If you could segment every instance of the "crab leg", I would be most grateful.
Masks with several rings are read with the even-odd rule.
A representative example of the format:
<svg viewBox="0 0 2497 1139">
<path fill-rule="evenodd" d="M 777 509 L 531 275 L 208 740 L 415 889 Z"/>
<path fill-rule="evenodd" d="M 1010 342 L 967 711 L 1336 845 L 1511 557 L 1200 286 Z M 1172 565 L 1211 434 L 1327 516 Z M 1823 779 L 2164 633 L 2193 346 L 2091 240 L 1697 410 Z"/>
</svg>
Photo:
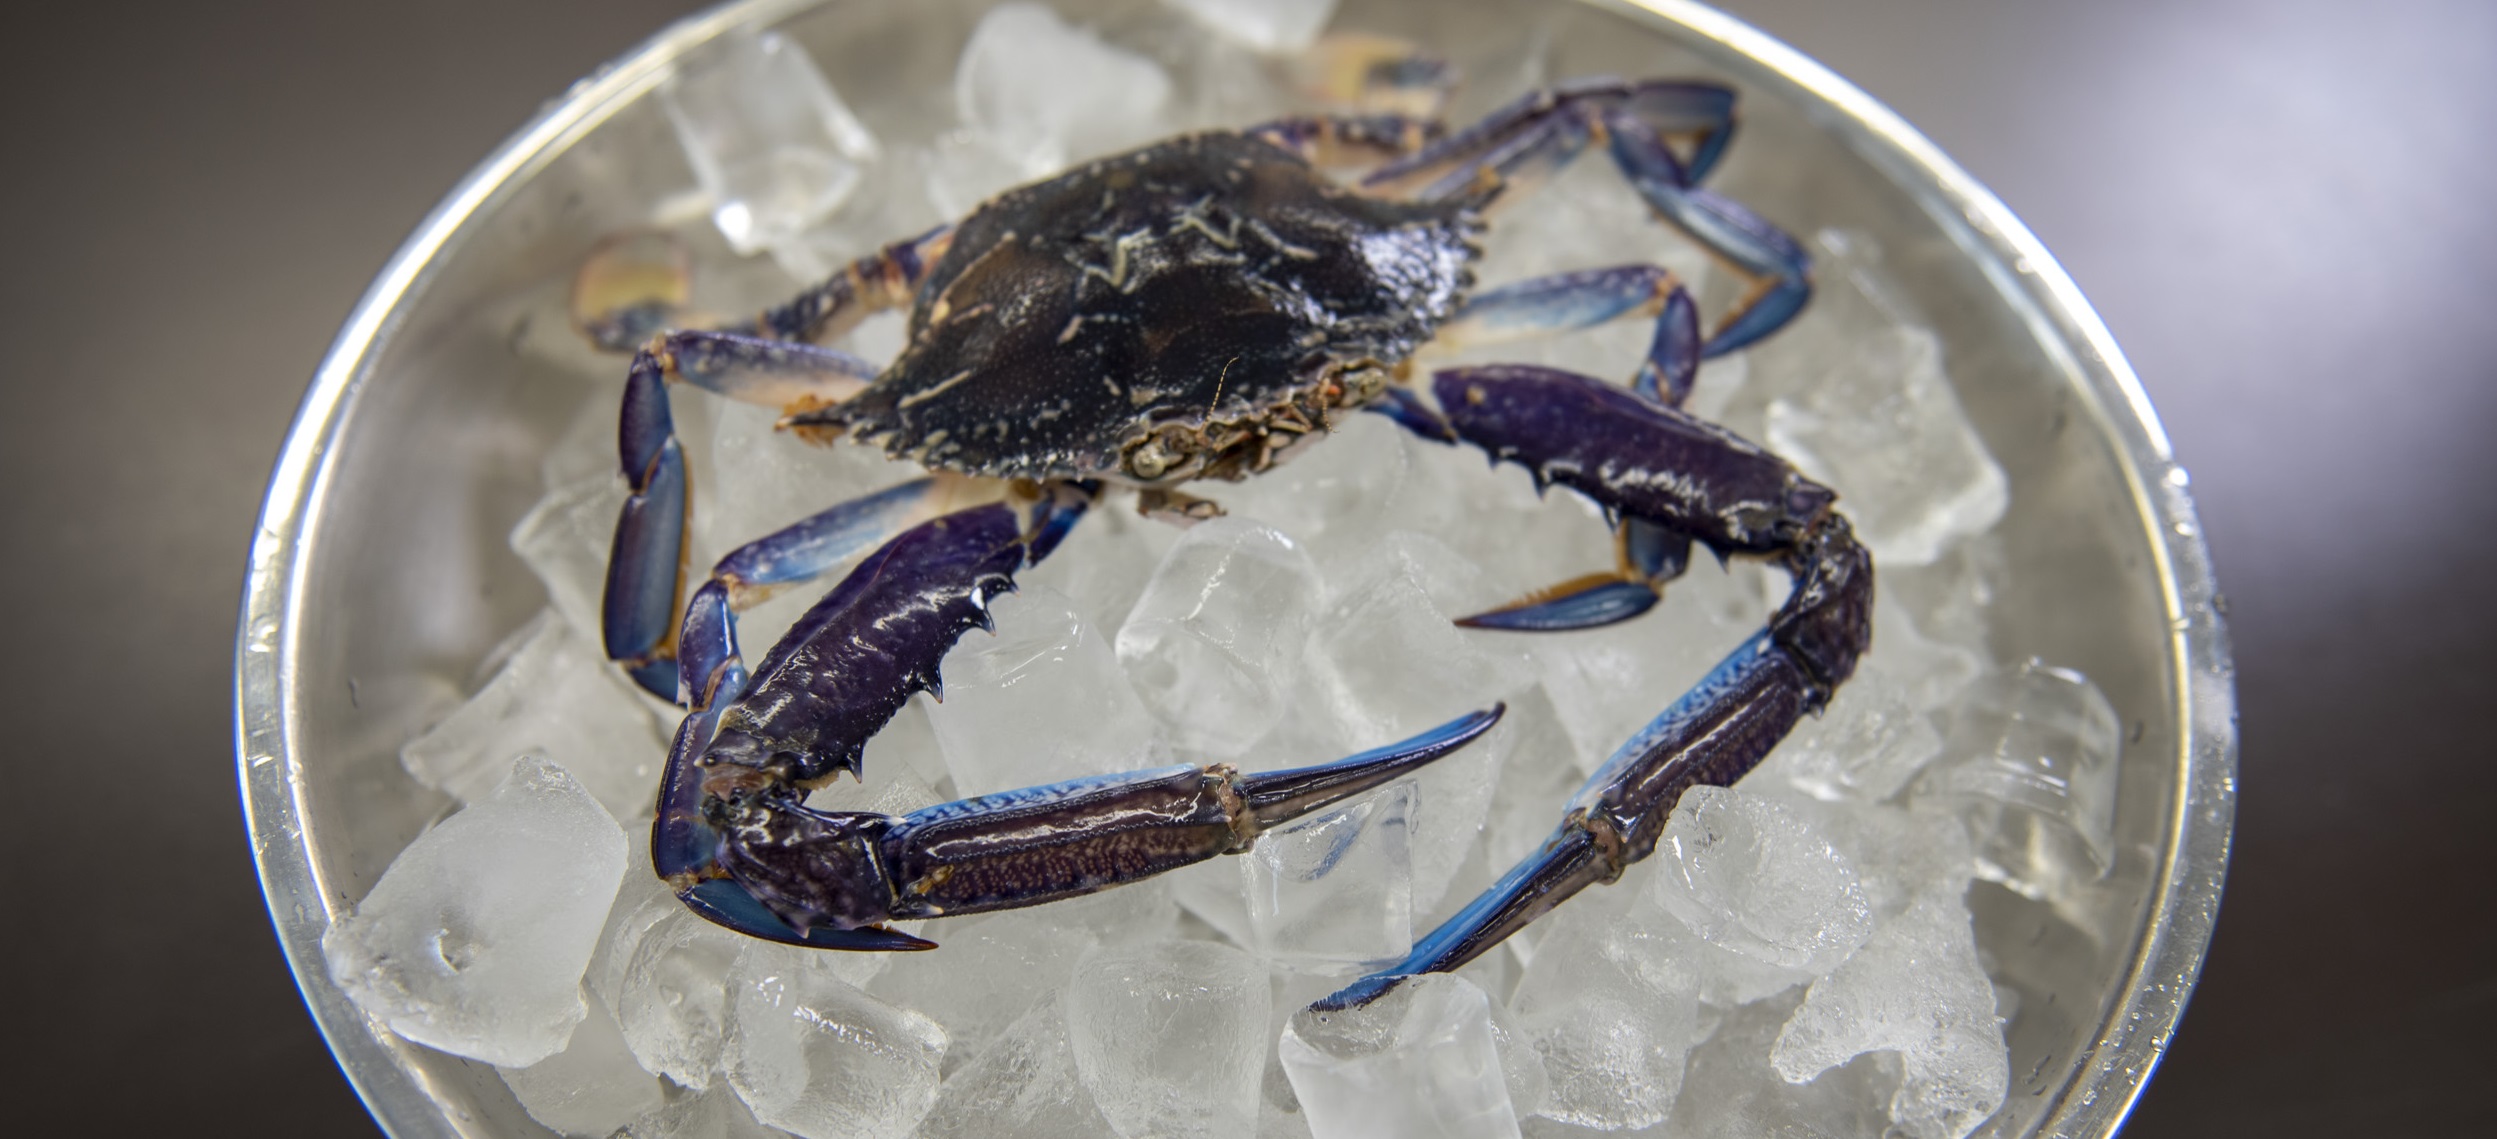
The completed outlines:
<svg viewBox="0 0 2497 1139">
<path fill-rule="evenodd" d="M 840 337 L 866 316 L 878 311 L 908 306 L 917 287 L 950 246 L 954 228 L 949 224 L 912 238 L 895 242 L 859 259 L 821 283 L 763 314 L 754 330 L 770 338 L 824 343 Z"/>
<path fill-rule="evenodd" d="M 1444 127 L 1435 120 L 1394 113 L 1354 115 L 1306 115 L 1286 117 L 1251 127 L 1242 132 L 1295 154 L 1316 166 L 1341 166 L 1364 160 L 1377 161 L 1410 155 L 1441 135 Z"/>
<path fill-rule="evenodd" d="M 838 350 L 715 332 L 680 332 L 658 335 L 637 354 L 629 370 L 619 418 L 619 463 L 631 493 L 620 511 L 611 550 L 601 617 L 607 655 L 623 664 L 645 688 L 672 700 L 677 682 L 666 662 L 672 656 L 674 624 L 682 601 L 690 496 L 682 444 L 675 436 L 666 385 L 671 378 L 772 407 L 834 402 L 857 389 L 873 368 Z"/>
<path fill-rule="evenodd" d="M 800 803 L 805 789 L 858 766 L 862 747 L 914 691 L 936 686 L 938 662 L 964 630 L 987 623 L 987 601 L 1008 588 L 1035 535 L 1049 531 L 1056 514 L 1044 503 L 1027 523 L 1001 504 L 957 512 L 913 528 L 876 551 L 805 616 L 749 677 L 737 651 L 725 590 L 706 585 L 687 614 L 679 663 L 692 706 L 671 750 L 653 835 L 654 868 L 698 914 L 740 932 L 790 943 L 845 949 L 927 949 L 931 944 L 881 926 L 882 921 L 1018 907 L 1096 891 L 1249 846 L 1260 830 L 1379 786 L 1455 749 L 1490 727 L 1500 710 L 1474 713 L 1408 741 L 1332 764 L 1245 776 L 1222 764 L 1096 777 L 944 804 L 905 816 L 811 811 Z"/>
<path fill-rule="evenodd" d="M 1733 131 L 1734 92 L 1722 85 L 1679 81 L 1630 82 L 1597 76 L 1528 93 L 1406 159 L 1387 164 L 1367 175 L 1360 184 L 1365 192 L 1398 197 L 1445 197 L 1450 189 L 1478 178 L 1481 167 L 1498 168 L 1504 158 L 1532 146 L 1558 120 L 1572 121 L 1581 137 L 1591 132 L 1601 107 L 1627 106 L 1662 135 L 1690 137 L 1693 157 L 1689 165 L 1694 181 L 1704 177 L 1721 154 Z"/>
<path fill-rule="evenodd" d="M 1616 752 L 1573 797 L 1555 834 L 1478 898 L 1417 943 L 1406 959 L 1325 998 L 1318 1008 L 1364 1005 L 1415 973 L 1455 970 L 1587 886 L 1616 881 L 1628 865 L 1651 854 L 1681 793 L 1696 784 L 1730 785 L 1749 772 L 1805 714 L 1819 711 L 1869 645 L 1873 582 L 1871 561 L 1844 518 L 1827 509 L 1834 496 L 1770 455 L 1731 435 L 1593 379 L 1545 369 L 1514 367 L 1442 372 L 1434 380 L 1453 431 L 1500 459 L 1520 462 L 1541 481 L 1570 485 L 1612 511 L 1685 534 L 1719 552 L 1774 557 L 1793 576 L 1794 588 L 1768 625 Z"/>
<path fill-rule="evenodd" d="M 1633 83 L 1595 78 L 1532 93 L 1403 160 L 1391 162 L 1365 177 L 1363 192 L 1430 200 L 1491 193 L 1508 202 L 1579 155 L 1591 140 L 1605 140 L 1615 165 L 1661 220 L 1683 232 L 1751 285 L 1700 344 L 1702 356 L 1722 355 L 1748 345 L 1790 320 L 1810 296 L 1810 257 L 1791 238 L 1739 203 L 1699 188 L 1733 134 L 1733 92 L 1720 85 L 1669 81 Z M 1665 140 L 1676 135 L 1691 137 L 1689 159 L 1677 158 Z"/>
<path fill-rule="evenodd" d="M 1701 349 L 1696 306 L 1681 282 L 1668 270 L 1650 263 L 1560 273 L 1514 282 L 1474 295 L 1440 331 L 1438 343 L 1454 347 L 1497 342 L 1535 335 L 1588 328 L 1615 319 L 1643 315 L 1656 319 L 1654 338 L 1633 386 L 1643 395 L 1677 406 L 1685 399 L 1696 375 Z"/>
<path fill-rule="evenodd" d="M 1698 187 L 1700 166 L 1684 167 L 1657 132 L 1625 109 L 1613 108 L 1604 116 L 1612 158 L 1624 176 L 1660 218 L 1681 230 L 1753 284 L 1744 296 L 1722 315 L 1702 346 L 1702 355 L 1714 357 L 1742 348 L 1779 328 L 1802 308 L 1811 294 L 1810 256 L 1788 235 L 1736 201 Z"/>
</svg>

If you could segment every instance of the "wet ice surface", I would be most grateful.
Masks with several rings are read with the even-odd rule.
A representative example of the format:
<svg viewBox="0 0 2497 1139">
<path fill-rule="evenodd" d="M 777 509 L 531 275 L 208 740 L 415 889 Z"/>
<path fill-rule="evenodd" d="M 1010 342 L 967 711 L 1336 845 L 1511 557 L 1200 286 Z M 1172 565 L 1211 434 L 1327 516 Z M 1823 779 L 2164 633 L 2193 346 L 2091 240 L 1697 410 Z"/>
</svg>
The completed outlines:
<svg viewBox="0 0 2497 1139">
<path fill-rule="evenodd" d="M 1280 1056 L 1315 1139 L 1513 1139 L 1519 1134 L 1494 1039 L 1488 996 L 1471 982 L 1455 975 L 1433 975 L 1412 980 L 1368 1007 L 1325 1013 L 1302 1011 L 1284 1028 Z"/>
<path fill-rule="evenodd" d="M 612 817 L 562 768 L 537 758 L 521 758 L 492 792 L 430 829 L 404 850 L 352 913 L 332 926 L 321 943 L 332 975 L 358 1004 L 402 1037 L 507 1067 L 531 1066 L 562 1050 L 586 1015 L 578 988 L 624 868 L 626 844 Z"/>
<path fill-rule="evenodd" d="M 957 111 L 969 134 L 968 142 L 1004 159 L 1014 172 L 1009 184 L 1050 174 L 1075 161 L 1147 143 L 1166 130 L 1161 115 L 1171 96 L 1171 80 L 1154 61 L 1106 43 L 1093 31 L 1067 24 L 1046 4 L 1012 1 L 990 10 L 972 32 L 957 66 L 954 91 Z"/>
<path fill-rule="evenodd" d="M 728 1081 L 759 1121 L 810 1139 L 872 1139 L 904 1133 L 928 1113 L 937 1093 L 940 1061 L 950 1042 L 943 1028 L 922 1013 L 881 1003 L 833 974 L 823 953 L 745 939 L 727 978 L 731 1019 L 722 1061 Z"/>
<path fill-rule="evenodd" d="M 740 253 L 752 253 L 787 244 L 846 200 L 861 180 L 862 164 L 876 159 L 879 146 L 829 84 L 804 49 L 777 32 L 756 33 L 741 29 L 723 35 L 679 61 L 660 94 L 694 174 L 713 202 L 713 222 Z"/>
<path fill-rule="evenodd" d="M 1268 1039 L 1268 978 L 1265 964 L 1243 951 L 1207 941 L 1166 941 L 1094 952 L 1079 963 L 1065 1001 L 1070 1050 L 1083 1083 L 1116 1133 L 1128 1139 L 1246 1139 L 1255 1132 L 1259 1079 Z"/>
<path fill-rule="evenodd" d="M 1240 861 L 1252 947 L 1267 959 L 1288 966 L 1355 966 L 1399 959 L 1413 943 L 1411 830 L 1418 797 L 1412 784 L 1401 783 L 1346 807 L 1329 810 L 1271 830 Z"/>
<path fill-rule="evenodd" d="M 1237 757 L 1285 715 L 1287 666 L 1297 654 L 1324 590 L 1316 566 L 1304 549 L 1286 534 L 1246 518 L 1226 517 L 1196 525 L 1170 550 L 1117 631 L 1117 652 L 1139 695 L 1179 746 L 1222 758 Z"/>
<path fill-rule="evenodd" d="M 957 797 L 1178 760 L 1267 770 L 1338 759 L 1503 700 L 1502 725 L 1411 779 L 1268 832 L 1253 850 L 1092 898 L 904 926 L 944 945 L 928 954 L 819 954 L 760 944 L 694 918 L 647 870 L 648 814 L 668 719 L 598 660 L 597 611 L 616 505 L 611 387 L 545 462 L 547 497 L 512 531 L 511 547 L 546 586 L 550 610 L 509 642 L 473 699 L 402 753 L 409 773 L 469 804 L 414 843 L 331 941 L 343 986 L 410 1039 L 499 1063 L 524 1108 L 555 1130 L 596 1135 L 1216 1136 L 1231 1139 L 1413 1134 L 1964 1135 L 2004 1098 L 2003 1000 L 1981 967 L 1963 894 L 1976 876 L 2053 903 L 2106 872 L 2120 721 L 2087 679 L 2055 667 L 1998 665 L 1985 624 L 2004 556 L 1984 533 L 2004 508 L 2003 478 L 1958 408 L 1950 356 L 1888 287 L 1878 251 L 1852 233 L 1802 232 L 1822 261 L 1821 296 L 1794 329 L 1703 369 L 1693 405 L 1831 481 L 1883 567 L 1874 646 L 1848 685 L 1737 788 L 1686 795 L 1656 854 L 1466 967 L 1322 1029 L 1292 1014 L 1371 962 L 1393 957 L 1545 839 L 1585 775 L 1766 619 L 1787 589 L 1775 570 L 1701 557 L 1645 618 L 1612 628 L 1549 637 L 1461 630 L 1451 620 L 1614 563 L 1602 515 L 1566 491 L 1538 497 L 1524 474 L 1361 413 L 1254 481 L 1192 487 L 1230 512 L 1185 532 L 1140 518 L 1115 494 L 945 659 L 945 700 L 916 699 L 868 747 L 865 778 L 815 790 L 814 809 L 899 814 Z M 1034 3 L 996 7 L 958 52 L 951 122 L 862 158 L 787 57 L 738 77 L 680 75 L 678 109 L 785 98 L 814 117 L 687 139 L 764 159 L 709 189 L 766 228 L 814 209 L 850 162 L 859 184 L 791 238 L 758 238 L 786 265 L 865 253 L 879 217 L 952 214 L 1025 177 L 1200 121 L 1247 122 L 1292 104 L 1257 51 L 1306 40 L 1335 5 L 1172 0 L 1162 39 L 1099 34 Z M 810 448 L 772 430 L 775 412 L 676 393 L 676 420 L 697 474 L 689 569 L 824 507 L 916 476 L 868 447 Z M 1578 163 L 1492 231 L 1484 281 L 1642 260 L 1668 265 L 1710 299 L 1734 289 L 1687 243 L 1656 226 L 1603 162 Z M 1632 320 L 1577 335 L 1496 345 L 1416 362 L 1523 361 L 1625 379 L 1651 334 Z M 544 901 L 555 875 L 511 875 L 528 843 L 599 847 L 597 808 L 624 822 L 632 847 L 596 900 Z M 537 825 L 532 838 L 470 836 L 503 809 L 492 788 L 521 753 L 549 757 L 532 786 L 570 779 L 578 827 Z M 755 661 L 830 581 L 768 599 L 740 621 L 745 659 Z M 844 345 L 878 359 L 899 348 L 899 317 L 865 323 Z M 541 959 L 507 966 L 473 948 L 542 945 Z"/>
<path fill-rule="evenodd" d="M 607 667 L 595 636 L 584 637 L 556 615 L 545 614 L 524 628 L 501 669 L 473 698 L 401 750 L 402 765 L 421 782 L 473 804 L 492 791 L 509 773 L 512 760 L 524 754 L 545 758 L 568 772 L 616 817 L 630 817 L 645 810 L 664 758 L 662 737 L 632 685 Z"/>
<path fill-rule="evenodd" d="M 2111 862 L 2116 765 L 2121 745 L 2121 724 L 2103 695 L 2082 674 L 2033 661 L 1982 682 L 1964 707 L 1943 759 L 1919 778 L 1915 797 L 1959 811 L 1978 836 L 1977 873 L 2036 899 L 2057 896 L 2103 877 Z"/>
<path fill-rule="evenodd" d="M 1037 583 L 996 599 L 989 606 L 998 630 L 993 635 L 975 631 L 964 636 L 943 662 L 944 701 L 928 713 L 959 795 L 970 796 L 1156 765 L 1161 748 L 1155 723 L 1138 698 L 1101 632 L 1065 595 Z"/>
<path fill-rule="evenodd" d="M 1689 929 L 1711 943 L 1762 962 L 1819 976 L 1851 955 L 1871 931 L 1870 909 L 1852 861 L 1816 829 L 1772 798 L 1736 789 L 1697 786 L 1684 794 L 1674 810 L 1666 838 L 1657 853 L 1655 898 Z"/>
<path fill-rule="evenodd" d="M 586 1000 L 587 1014 L 563 1051 L 527 1067 L 503 1069 L 504 1079 L 530 1116 L 553 1130 L 568 1134 L 609 1135 L 663 1104 L 662 1083 L 639 1065 L 602 1000 Z"/>
<path fill-rule="evenodd" d="M 1898 1054 L 1904 1073 L 1890 1104 L 1891 1121 L 1915 1139 L 1962 1136 L 2001 1105 L 2009 1077 L 1994 989 L 1977 960 L 1964 909 L 1955 891 L 1933 890 L 1919 896 L 1906 910 L 1884 922 L 1858 952 L 1832 973 L 1815 981 L 1795 1015 L 1786 1023 L 1770 1053 L 1774 1067 L 1788 1082 L 1803 1082 L 1867 1052 L 1888 1051 Z"/>
</svg>

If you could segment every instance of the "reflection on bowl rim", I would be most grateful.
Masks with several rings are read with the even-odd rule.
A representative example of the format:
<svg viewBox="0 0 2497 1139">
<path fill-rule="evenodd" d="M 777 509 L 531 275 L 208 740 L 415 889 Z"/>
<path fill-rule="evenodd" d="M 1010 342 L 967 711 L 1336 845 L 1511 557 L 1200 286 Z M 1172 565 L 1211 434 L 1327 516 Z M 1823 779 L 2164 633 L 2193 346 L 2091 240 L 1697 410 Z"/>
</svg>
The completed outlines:
<svg viewBox="0 0 2497 1139">
<path fill-rule="evenodd" d="M 2145 392 L 2105 327 L 2059 264 L 1997 199 L 1894 113 L 1820 64 L 1738 20 L 1686 0 L 1584 0 L 1640 19 L 1754 86 L 1816 108 L 1815 122 L 1916 200 L 1988 276 L 2079 390 L 2108 440 L 2144 523 L 2170 631 L 2166 658 L 2178 724 L 2173 801 L 2153 875 L 2146 925 L 2086 1057 L 2051 1094 L 2038 1134 L 2107 1136 L 2121 1124 L 2171 1037 L 2206 951 L 2224 874 L 2235 800 L 2236 736 L 2230 657 L 2209 560 L 2184 478 Z M 656 86 L 683 52 L 737 25 L 774 25 L 821 0 L 745 0 L 682 20 L 575 85 L 467 176 L 399 249 L 356 307 L 314 376 L 274 471 L 252 547 L 237 642 L 237 753 L 243 803 L 266 900 L 299 987 L 342 1068 L 379 1122 L 394 1135 L 457 1135 L 472 1121 L 447 1119 L 427 1076 L 396 1053 L 405 1046 L 377 1030 L 328 977 L 318 943 L 332 916 L 327 888 L 305 842 L 297 763 L 299 624 L 291 619 L 306 594 L 311 537 L 349 404 L 400 303 L 411 298 L 463 226 L 579 138 Z"/>
</svg>

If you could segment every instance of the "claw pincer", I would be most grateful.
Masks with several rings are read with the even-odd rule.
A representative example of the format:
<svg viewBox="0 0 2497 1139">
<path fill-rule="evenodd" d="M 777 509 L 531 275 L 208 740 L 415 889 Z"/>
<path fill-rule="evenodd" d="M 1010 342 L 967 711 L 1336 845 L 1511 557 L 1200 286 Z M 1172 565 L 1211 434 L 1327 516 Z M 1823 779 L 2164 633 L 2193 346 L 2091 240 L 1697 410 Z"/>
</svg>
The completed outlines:
<svg viewBox="0 0 2497 1139">
<path fill-rule="evenodd" d="M 942 804 L 904 816 L 815 810 L 804 805 L 804 793 L 846 771 L 858 774 L 863 746 L 917 690 L 938 688 L 941 658 L 964 631 L 989 624 L 988 600 L 1009 589 L 1033 542 L 1053 540 L 1065 520 L 1044 504 L 1029 529 L 1007 505 L 990 505 L 950 514 L 907 531 L 872 554 L 800 620 L 748 678 L 737 656 L 726 589 L 714 581 L 696 594 L 679 639 L 680 684 L 692 704 L 670 754 L 653 841 L 654 867 L 696 913 L 742 933 L 789 943 L 840 949 L 925 949 L 934 943 L 883 926 L 883 922 L 1015 908 L 1086 894 L 1249 847 L 1264 828 L 1383 785 L 1463 745 L 1496 723 L 1500 709 L 1476 712 L 1404 742 L 1330 764 L 1244 776 L 1228 765 L 1182 766 L 1080 779 Z"/>
<path fill-rule="evenodd" d="M 1873 585 L 1872 562 L 1844 517 L 1828 509 L 1836 496 L 1773 455 L 1679 410 L 1593 379 L 1541 368 L 1495 367 L 1441 372 L 1435 390 L 1452 432 L 1493 455 L 1525 465 L 1540 485 L 1556 483 L 1581 491 L 1623 520 L 1681 533 L 1725 556 L 1740 553 L 1771 556 L 1794 580 L 1789 596 L 1767 625 L 1624 745 L 1572 797 L 1554 834 L 1483 894 L 1417 943 L 1406 958 L 1323 999 L 1316 1008 L 1346 1008 L 1368 1003 L 1413 973 L 1453 971 L 1588 886 L 1609 882 L 1652 853 L 1678 799 L 1692 785 L 1731 785 L 1753 769 L 1805 714 L 1818 712 L 1870 644 Z"/>
</svg>

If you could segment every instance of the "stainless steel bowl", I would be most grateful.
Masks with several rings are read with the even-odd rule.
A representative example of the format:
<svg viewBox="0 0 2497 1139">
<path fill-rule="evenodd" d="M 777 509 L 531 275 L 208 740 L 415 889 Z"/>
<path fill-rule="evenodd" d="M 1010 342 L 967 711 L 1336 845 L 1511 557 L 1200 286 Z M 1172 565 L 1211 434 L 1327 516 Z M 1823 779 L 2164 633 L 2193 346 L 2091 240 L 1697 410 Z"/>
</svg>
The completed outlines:
<svg viewBox="0 0 2497 1139">
<path fill-rule="evenodd" d="M 692 185 L 652 93 L 680 55 L 737 25 L 777 26 L 805 45 L 866 116 L 904 119 L 944 85 L 979 0 L 748 0 L 684 21 L 576 86 L 469 176 L 400 250 L 357 308 L 312 382 L 273 478 L 253 548 L 237 646 L 238 760 L 245 805 L 270 911 L 308 1003 L 347 1074 L 383 1126 L 397 1136 L 540 1134 L 488 1067 L 405 1043 L 373 1026 L 330 981 L 317 942 L 334 914 L 366 892 L 392 856 L 447 804 L 402 774 L 396 746 L 441 711 L 438 676 L 462 674 L 542 600 L 502 538 L 539 491 L 536 460 L 582 392 L 535 376 L 515 357 L 511 298 L 562 280 L 600 236 L 648 218 L 661 200 Z M 2233 809 L 2236 740 L 2229 654 L 2187 485 L 2147 398 L 2104 327 L 2056 262 L 2001 204 L 1894 114 L 1814 62 L 1723 14 L 1680 0 L 1441 0 L 1421 5 L 1348 0 L 1340 20 L 1410 36 L 1460 57 L 1494 55 L 1534 13 L 1558 73 L 1708 75 L 1744 90 L 1745 136 L 1719 177 L 1723 189 L 1794 225 L 1859 229 L 1883 244 L 1895 281 L 1941 336 L 1960 398 L 2012 482 L 2012 508 L 1998 531 L 2012 567 L 1991 630 L 1998 657 L 2042 656 L 2089 672 L 2135 732 L 2122 757 L 2117 866 L 2091 898 L 2093 936 L 2009 892 L 1982 885 L 1970 896 L 1981 947 L 2026 999 L 2010 1030 L 2012 1094 L 1983 1135 L 2107 1135 L 2118 1127 L 2168 1042 L 2203 957 L 2220 891 Z M 1153 0 L 1056 0 L 1070 18 L 1106 22 Z"/>
</svg>

